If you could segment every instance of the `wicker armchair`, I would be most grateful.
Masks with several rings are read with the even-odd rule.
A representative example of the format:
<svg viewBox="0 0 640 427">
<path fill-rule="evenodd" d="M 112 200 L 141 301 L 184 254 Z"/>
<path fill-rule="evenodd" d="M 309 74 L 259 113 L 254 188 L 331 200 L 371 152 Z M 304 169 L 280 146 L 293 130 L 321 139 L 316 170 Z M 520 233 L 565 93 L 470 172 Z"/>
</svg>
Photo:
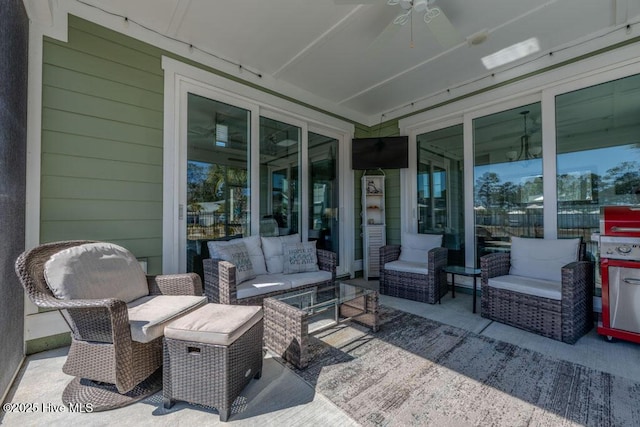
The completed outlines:
<svg viewBox="0 0 640 427">
<path fill-rule="evenodd" d="M 401 265 L 397 268 L 392 268 L 392 263 L 400 263 L 402 249 L 401 245 L 387 245 L 380 248 L 380 269 L 379 286 L 380 294 L 433 304 L 439 301 L 448 291 L 447 277 L 444 269 L 447 265 L 448 249 L 443 247 L 435 247 L 427 251 L 421 266 L 409 265 Z M 411 237 L 405 236 L 402 241 L 411 239 Z M 441 245 L 443 236 L 439 236 Z"/>
<path fill-rule="evenodd" d="M 161 389 L 162 344 L 162 329 L 153 333 L 161 335 L 145 343 L 133 340 L 129 316 L 129 307 L 124 300 L 113 298 L 89 299 L 63 299 L 56 297 L 46 278 L 47 261 L 62 251 L 87 244 L 97 244 L 101 242 L 81 241 L 68 241 L 43 244 L 18 256 L 15 265 L 16 272 L 30 300 L 39 308 L 60 310 L 63 317 L 71 329 L 72 343 L 62 371 L 76 377 L 65 389 L 62 400 L 66 403 L 92 403 L 94 411 L 112 409 L 132 403 Z M 139 300 L 149 301 L 158 295 L 191 295 L 191 297 L 176 297 L 188 310 L 202 305 L 207 301 L 202 295 L 202 285 L 199 276 L 193 273 L 171 275 L 147 276 L 148 296 Z M 144 273 L 140 277 L 144 282 Z"/>
<path fill-rule="evenodd" d="M 514 275 L 511 253 L 493 253 L 481 257 L 481 316 L 563 342 L 573 344 L 593 327 L 592 297 L 593 293 L 593 263 L 585 260 L 585 244 L 580 241 L 575 260 L 562 266 L 563 261 L 556 261 L 557 266 L 552 267 L 549 260 L 539 265 L 547 266 L 540 271 L 548 271 L 554 268 L 561 269 L 561 280 L 554 285 L 553 281 L 541 280 L 539 278 Z M 528 268 L 536 269 L 535 260 L 525 260 L 532 264 Z M 542 256 L 545 252 L 542 246 L 535 251 Z M 537 240 L 539 244 L 544 245 L 544 239 L 521 239 L 525 240 Z M 547 256 L 553 256 L 552 250 Z"/>
</svg>

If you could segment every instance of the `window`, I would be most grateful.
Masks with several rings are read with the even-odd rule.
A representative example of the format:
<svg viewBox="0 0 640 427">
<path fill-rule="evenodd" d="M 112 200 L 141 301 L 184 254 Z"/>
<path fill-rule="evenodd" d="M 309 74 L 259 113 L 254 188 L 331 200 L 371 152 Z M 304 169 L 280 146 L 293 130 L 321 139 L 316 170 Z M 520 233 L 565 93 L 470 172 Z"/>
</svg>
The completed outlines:
<svg viewBox="0 0 640 427">
<path fill-rule="evenodd" d="M 474 162 L 474 204 L 477 263 L 482 255 L 492 252 L 508 251 L 511 236 L 543 238 L 543 188 L 542 167 L 541 104 L 535 103 L 513 109 L 482 117 L 473 120 Z"/>
<path fill-rule="evenodd" d="M 558 237 L 581 237 L 589 243 L 591 234 L 599 230 L 599 214 L 601 206 L 640 204 L 640 119 L 638 115 L 640 92 L 640 75 L 635 75 L 556 96 L 557 158 Z M 595 253 L 596 249 L 594 242 L 588 245 L 588 252 Z"/>
<path fill-rule="evenodd" d="M 450 127 L 417 135 L 417 179 L 418 233 L 429 234 L 443 234 L 444 246 L 449 249 L 449 264 L 465 265 L 464 248 L 464 206 L 463 142 L 462 125 L 456 125 Z"/>
</svg>

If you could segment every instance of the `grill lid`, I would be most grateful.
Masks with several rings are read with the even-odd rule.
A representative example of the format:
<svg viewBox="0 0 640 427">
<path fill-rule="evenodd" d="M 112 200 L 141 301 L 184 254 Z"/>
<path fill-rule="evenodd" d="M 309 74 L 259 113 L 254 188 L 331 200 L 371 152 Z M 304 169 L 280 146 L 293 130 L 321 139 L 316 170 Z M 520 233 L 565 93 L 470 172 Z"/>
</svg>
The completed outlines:
<svg viewBox="0 0 640 427">
<path fill-rule="evenodd" d="M 608 236 L 633 237 L 640 237 L 640 206 L 602 206 L 600 216 L 600 234 Z"/>
</svg>

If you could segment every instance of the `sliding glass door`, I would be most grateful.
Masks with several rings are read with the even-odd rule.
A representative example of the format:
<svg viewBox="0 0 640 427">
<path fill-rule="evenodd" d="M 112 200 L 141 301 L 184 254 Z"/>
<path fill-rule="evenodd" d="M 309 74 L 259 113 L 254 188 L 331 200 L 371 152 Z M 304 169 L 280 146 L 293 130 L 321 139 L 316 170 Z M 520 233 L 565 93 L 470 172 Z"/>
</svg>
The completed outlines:
<svg viewBox="0 0 640 427">
<path fill-rule="evenodd" d="M 317 247 L 336 252 L 338 260 L 340 260 L 340 242 L 339 211 L 339 174 L 338 167 L 339 141 L 334 138 L 325 136 L 317 133 L 308 132 L 309 194 L 309 229 L 308 240 L 317 240 Z"/>
<path fill-rule="evenodd" d="M 260 117 L 260 218 L 262 235 L 284 235 L 300 233 L 300 163 L 301 131 L 300 127 L 266 117 Z"/>
<path fill-rule="evenodd" d="M 188 94 L 187 129 L 186 214 L 187 258 L 187 271 L 199 271 L 196 260 L 202 253 L 202 243 L 214 239 L 219 239 L 247 234 L 250 229 L 249 178 L 249 147 L 250 111 L 194 94 Z"/>
</svg>

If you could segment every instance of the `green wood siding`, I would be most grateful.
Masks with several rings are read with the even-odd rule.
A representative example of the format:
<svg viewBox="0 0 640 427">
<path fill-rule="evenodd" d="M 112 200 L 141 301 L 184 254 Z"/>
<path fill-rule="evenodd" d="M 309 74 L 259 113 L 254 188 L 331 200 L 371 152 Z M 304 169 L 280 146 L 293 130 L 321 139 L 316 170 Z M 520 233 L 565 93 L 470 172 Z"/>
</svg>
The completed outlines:
<svg viewBox="0 0 640 427">
<path fill-rule="evenodd" d="M 70 16 L 68 44 L 45 38 L 43 56 L 43 105 L 41 203 L 41 242 L 75 239 L 91 239 L 109 241 L 125 246 L 138 257 L 147 259 L 149 273 L 160 273 L 162 269 L 162 172 L 163 122 L 163 75 L 160 50 L 79 19 Z"/>
</svg>

